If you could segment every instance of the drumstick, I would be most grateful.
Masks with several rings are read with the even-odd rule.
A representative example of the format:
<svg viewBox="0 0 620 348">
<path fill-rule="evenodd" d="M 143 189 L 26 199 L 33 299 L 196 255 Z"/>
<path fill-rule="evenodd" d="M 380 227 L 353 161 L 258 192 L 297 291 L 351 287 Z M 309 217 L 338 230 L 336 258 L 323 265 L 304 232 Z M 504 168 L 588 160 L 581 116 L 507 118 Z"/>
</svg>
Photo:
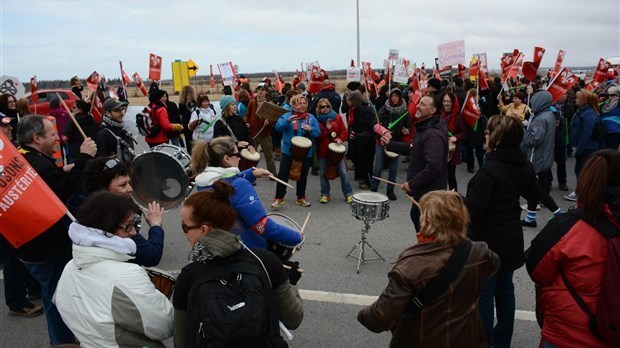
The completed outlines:
<svg viewBox="0 0 620 348">
<path fill-rule="evenodd" d="M 85 133 L 75 118 L 75 117 L 64 101 L 60 96 L 59 93 L 56 93 L 57 96 L 64 107 L 68 113 L 70 117 L 74 123 L 76 127 L 85 140 L 87 137 Z"/>
<path fill-rule="evenodd" d="M 283 268 L 287 270 L 291 270 L 292 268 L 293 267 L 283 264 Z M 304 272 L 303 269 L 299 268 L 297 269 L 299 273 L 303 273 Z"/>
<path fill-rule="evenodd" d="M 271 174 L 270 173 L 269 178 L 286 186 L 290 188 L 295 188 L 295 187 L 291 185 L 286 182 L 283 181 Z M 259 169 L 255 167 L 252 167 L 252 169 L 257 170 L 255 169 Z"/>
<path fill-rule="evenodd" d="M 304 235 L 304 232 L 306 227 L 311 214 L 311 212 L 309 212 L 307 216 L 301 229 L 301 234 Z"/>
<path fill-rule="evenodd" d="M 419 210 L 420 208 L 420 206 L 418 202 L 412 197 L 408 195 L 404 195 L 411 200 L 414 205 L 416 205 L 416 208 L 417 206 Z"/>
<path fill-rule="evenodd" d="M 376 179 L 377 179 L 377 180 L 385 182 L 389 184 L 396 185 L 394 186 L 399 186 L 399 187 L 403 185 L 401 184 L 399 184 L 382 178 L 375 176 L 372 177 Z"/>
</svg>

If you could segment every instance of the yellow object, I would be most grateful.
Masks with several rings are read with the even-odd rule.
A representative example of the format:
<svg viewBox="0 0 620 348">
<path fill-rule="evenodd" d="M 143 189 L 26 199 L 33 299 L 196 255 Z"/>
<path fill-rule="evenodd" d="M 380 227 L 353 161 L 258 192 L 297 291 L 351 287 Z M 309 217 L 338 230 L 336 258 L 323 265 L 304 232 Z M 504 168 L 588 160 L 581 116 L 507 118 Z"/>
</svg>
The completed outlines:
<svg viewBox="0 0 620 348">
<path fill-rule="evenodd" d="M 170 64 L 172 64 L 172 71 L 174 86 L 174 92 L 180 92 L 185 85 L 190 85 L 190 78 L 188 66 L 188 62 L 182 61 L 174 61 Z"/>
<path fill-rule="evenodd" d="M 187 64 L 189 71 L 189 76 L 192 77 L 196 76 L 197 72 L 200 69 L 192 59 L 189 59 L 187 63 Z"/>
</svg>

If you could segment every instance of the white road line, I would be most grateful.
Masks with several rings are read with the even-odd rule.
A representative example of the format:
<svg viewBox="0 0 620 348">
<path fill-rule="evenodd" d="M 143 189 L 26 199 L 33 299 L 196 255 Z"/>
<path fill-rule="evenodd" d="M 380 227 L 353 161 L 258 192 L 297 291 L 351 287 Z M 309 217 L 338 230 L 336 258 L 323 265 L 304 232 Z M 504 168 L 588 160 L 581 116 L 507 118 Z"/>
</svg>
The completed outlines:
<svg viewBox="0 0 620 348">
<path fill-rule="evenodd" d="M 333 303 L 363 306 L 367 306 L 373 303 L 378 297 L 374 296 L 355 294 L 342 293 L 312 290 L 308 290 L 300 289 L 299 291 L 303 300 Z M 515 319 L 529 321 L 536 321 L 535 311 L 516 310 Z M 180 273 L 179 269 L 172 271 L 167 271 L 167 273 L 174 274 Z M 0 271 L 0 280 L 3 280 L 3 275 Z"/>
</svg>

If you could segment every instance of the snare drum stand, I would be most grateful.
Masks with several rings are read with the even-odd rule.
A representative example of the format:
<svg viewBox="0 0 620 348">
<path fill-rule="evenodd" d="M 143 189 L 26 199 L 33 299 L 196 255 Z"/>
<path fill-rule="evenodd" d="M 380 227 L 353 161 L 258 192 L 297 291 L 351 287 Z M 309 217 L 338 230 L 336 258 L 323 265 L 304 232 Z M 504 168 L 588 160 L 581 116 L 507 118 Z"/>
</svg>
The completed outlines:
<svg viewBox="0 0 620 348">
<path fill-rule="evenodd" d="M 358 218 L 363 221 L 365 226 L 361 230 L 361 239 L 357 243 L 346 256 L 354 258 L 358 260 L 357 267 L 357 273 L 359 273 L 361 264 L 366 261 L 377 260 L 383 260 L 385 263 L 385 259 L 373 248 L 371 244 L 366 241 L 366 234 L 369 232 L 371 224 L 375 221 L 367 218 Z M 365 258 L 365 248 L 366 244 L 378 257 L 372 258 Z M 351 254 L 359 247 L 360 251 L 359 252 L 359 258 Z"/>
</svg>

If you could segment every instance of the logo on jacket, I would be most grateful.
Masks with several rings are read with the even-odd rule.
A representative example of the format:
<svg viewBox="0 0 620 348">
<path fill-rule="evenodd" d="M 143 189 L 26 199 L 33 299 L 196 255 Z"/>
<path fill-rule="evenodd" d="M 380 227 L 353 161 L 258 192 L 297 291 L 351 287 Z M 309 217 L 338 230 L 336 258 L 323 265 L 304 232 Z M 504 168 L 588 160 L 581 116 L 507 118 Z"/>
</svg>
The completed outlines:
<svg viewBox="0 0 620 348">
<path fill-rule="evenodd" d="M 228 308 L 231 312 L 236 310 L 245 306 L 245 302 L 241 302 L 237 304 L 232 306 L 227 306 Z"/>
</svg>

